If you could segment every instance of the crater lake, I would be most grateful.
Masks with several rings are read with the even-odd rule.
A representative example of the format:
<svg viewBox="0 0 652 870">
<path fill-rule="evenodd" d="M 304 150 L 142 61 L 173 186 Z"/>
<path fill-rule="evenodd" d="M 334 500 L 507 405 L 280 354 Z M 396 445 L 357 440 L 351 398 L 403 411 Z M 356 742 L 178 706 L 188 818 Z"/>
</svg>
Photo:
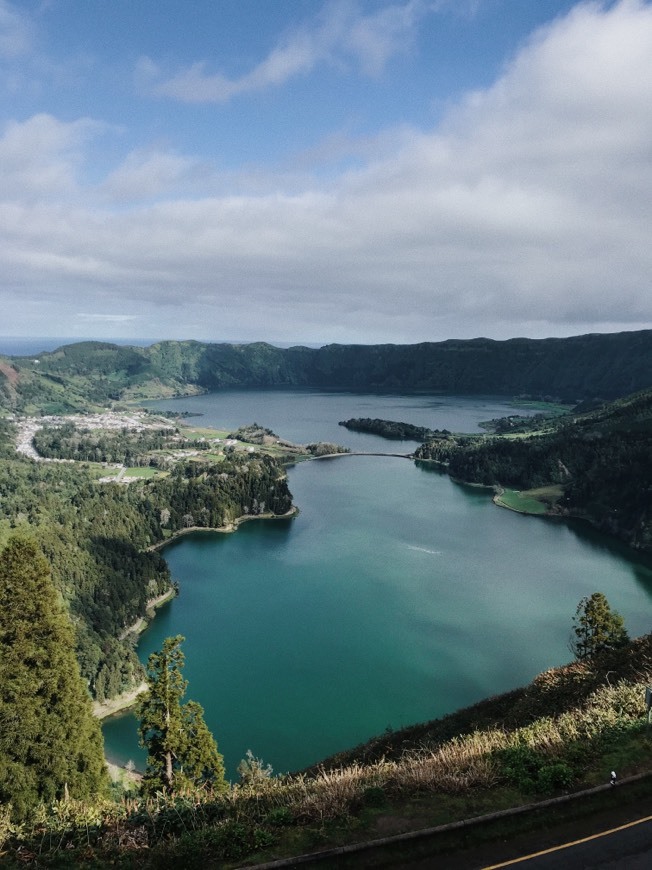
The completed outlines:
<svg viewBox="0 0 652 870">
<path fill-rule="evenodd" d="M 382 732 L 433 718 L 530 681 L 537 673 L 571 659 L 568 645 L 575 609 L 580 598 L 600 590 L 624 617 L 631 636 L 649 632 L 652 594 L 652 561 L 594 532 L 586 524 L 523 516 L 494 506 L 488 491 L 456 484 L 438 470 L 403 459 L 378 456 L 346 456 L 302 463 L 289 470 L 289 485 L 300 512 L 297 518 L 248 522 L 233 534 L 202 532 L 179 538 L 163 550 L 181 595 L 162 608 L 139 642 L 141 661 L 170 635 L 185 635 L 187 698 L 201 702 L 232 779 L 248 748 L 279 772 L 297 770 Z M 358 451 L 409 452 L 415 445 L 347 431 L 336 422 L 351 417 L 377 417 L 455 431 L 477 431 L 480 420 L 522 412 L 503 399 L 480 397 L 386 396 L 290 391 L 232 391 L 157 403 L 154 407 L 204 414 L 200 424 L 230 429 L 255 421 L 294 442 L 335 441 Z M 144 765 L 133 714 L 126 714 L 103 723 L 107 755 L 116 762 Z"/>
</svg>

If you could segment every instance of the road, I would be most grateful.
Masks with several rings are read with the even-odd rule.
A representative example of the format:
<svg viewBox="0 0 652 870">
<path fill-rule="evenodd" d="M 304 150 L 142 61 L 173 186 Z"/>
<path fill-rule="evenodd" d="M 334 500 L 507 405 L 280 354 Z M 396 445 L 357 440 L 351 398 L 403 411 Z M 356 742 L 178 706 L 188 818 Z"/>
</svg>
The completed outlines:
<svg viewBox="0 0 652 870">
<path fill-rule="evenodd" d="M 551 847 L 522 857 L 484 866 L 481 870 L 501 870 L 508 867 L 517 870 L 589 870 L 647 870 L 652 866 L 652 815 L 641 819 L 561 845 Z"/>
<path fill-rule="evenodd" d="M 581 818 L 555 824 L 549 828 L 521 834 L 507 840 L 493 842 L 450 854 L 402 862 L 396 865 L 414 870 L 492 870 L 596 870 L 649 870 L 652 866 L 652 797 L 648 796 L 633 802 L 620 800 L 621 796 L 617 788 L 613 793 L 614 801 L 613 806 Z"/>
</svg>

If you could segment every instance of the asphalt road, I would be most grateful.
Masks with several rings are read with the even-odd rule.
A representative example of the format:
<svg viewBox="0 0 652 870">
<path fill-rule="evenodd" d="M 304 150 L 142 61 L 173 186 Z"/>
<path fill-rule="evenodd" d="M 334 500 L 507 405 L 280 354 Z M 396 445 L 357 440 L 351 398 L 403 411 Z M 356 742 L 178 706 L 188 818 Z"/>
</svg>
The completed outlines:
<svg viewBox="0 0 652 870">
<path fill-rule="evenodd" d="M 508 841 L 490 843 L 473 849 L 404 863 L 399 860 L 395 866 L 418 870 L 498 870 L 504 868 L 516 870 L 652 870 L 652 799 L 648 798 L 637 803 L 619 806 L 616 790 L 613 807 L 583 819 L 576 819 L 547 830 L 524 834 Z"/>
<path fill-rule="evenodd" d="M 508 867 L 517 870 L 582 870 L 590 868 L 594 870 L 647 870 L 652 867 L 652 816 L 642 820 L 630 822 L 623 826 L 603 832 L 560 846 L 556 846 L 531 855 L 484 867 L 484 870 L 497 870 Z"/>
</svg>

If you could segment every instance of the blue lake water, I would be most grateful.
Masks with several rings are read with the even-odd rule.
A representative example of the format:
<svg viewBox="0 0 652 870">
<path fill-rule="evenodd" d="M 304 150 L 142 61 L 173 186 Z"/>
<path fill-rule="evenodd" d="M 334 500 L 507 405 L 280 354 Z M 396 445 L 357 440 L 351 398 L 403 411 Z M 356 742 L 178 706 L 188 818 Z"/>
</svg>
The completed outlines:
<svg viewBox="0 0 652 870">
<path fill-rule="evenodd" d="M 518 515 L 494 506 L 487 492 L 455 484 L 445 475 L 399 458 L 348 456 L 303 464 L 289 470 L 289 483 L 301 515 L 291 520 L 249 522 L 232 535 L 201 533 L 178 540 L 163 551 L 182 593 L 161 611 L 139 643 L 142 660 L 169 635 L 183 634 L 189 697 L 202 703 L 231 775 L 248 748 L 278 771 L 296 770 L 385 730 L 434 718 L 484 697 L 526 683 L 541 670 L 567 661 L 572 617 L 579 599 L 597 590 L 604 592 L 635 635 L 648 631 L 652 590 L 652 563 L 582 526 Z M 295 441 L 334 440 L 362 449 L 393 449 L 393 443 L 362 435 L 364 447 L 336 422 L 351 416 L 383 417 L 438 428 L 473 431 L 481 419 L 514 412 L 503 400 L 450 397 L 359 397 L 343 394 L 237 392 L 177 400 L 177 408 L 204 410 L 202 423 L 229 428 L 254 420 Z M 130 715 L 108 721 L 104 727 L 108 755 L 118 761 L 143 763 L 142 751 L 136 747 L 136 720 Z"/>
<path fill-rule="evenodd" d="M 298 390 L 227 390 L 217 393 L 149 403 L 154 410 L 184 410 L 201 416 L 193 424 L 233 430 L 244 424 L 256 422 L 271 429 L 281 437 L 299 444 L 321 441 L 338 443 L 356 450 L 375 449 L 391 451 L 393 442 L 371 434 L 354 432 L 338 425 L 340 421 L 358 417 L 377 418 L 405 422 L 434 429 L 447 429 L 458 432 L 481 432 L 480 422 L 517 413 L 528 415 L 536 411 L 515 406 L 503 397 L 480 397 L 425 395 L 368 394 Z"/>
</svg>

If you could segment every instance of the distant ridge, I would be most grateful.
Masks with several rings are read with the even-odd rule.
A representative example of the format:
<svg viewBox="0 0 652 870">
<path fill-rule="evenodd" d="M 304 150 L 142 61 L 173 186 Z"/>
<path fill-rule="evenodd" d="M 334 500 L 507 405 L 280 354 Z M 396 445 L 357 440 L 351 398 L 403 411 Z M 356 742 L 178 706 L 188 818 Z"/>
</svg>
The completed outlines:
<svg viewBox="0 0 652 870">
<path fill-rule="evenodd" d="M 0 356 L 19 356 L 36 355 L 46 352 L 51 352 L 65 345 L 89 341 L 102 341 L 101 339 L 90 337 L 81 338 L 77 337 L 32 337 L 0 336 Z M 158 339 L 148 338 L 134 338 L 124 339 L 116 337 L 109 339 L 110 343 L 118 345 L 128 345 L 145 347 L 154 344 Z"/>
<path fill-rule="evenodd" d="M 327 345 L 316 349 L 302 346 L 282 348 L 262 342 L 238 345 L 185 341 L 161 341 L 146 347 L 99 342 L 74 343 L 39 355 L 38 361 L 23 357 L 8 357 L 15 372 L 12 391 L 6 390 L 7 371 L 0 375 L 0 396 L 17 408 L 25 407 L 28 396 L 31 407 L 42 408 L 49 404 L 61 410 L 78 408 L 90 401 L 99 405 L 121 400 L 140 400 L 231 388 L 294 388 L 355 391 L 445 393 L 545 397 L 574 403 L 584 399 L 614 399 L 652 386 L 652 330 L 606 334 L 590 334 L 576 337 L 539 339 L 517 338 L 501 341 L 483 338 L 403 345 Z"/>
</svg>

